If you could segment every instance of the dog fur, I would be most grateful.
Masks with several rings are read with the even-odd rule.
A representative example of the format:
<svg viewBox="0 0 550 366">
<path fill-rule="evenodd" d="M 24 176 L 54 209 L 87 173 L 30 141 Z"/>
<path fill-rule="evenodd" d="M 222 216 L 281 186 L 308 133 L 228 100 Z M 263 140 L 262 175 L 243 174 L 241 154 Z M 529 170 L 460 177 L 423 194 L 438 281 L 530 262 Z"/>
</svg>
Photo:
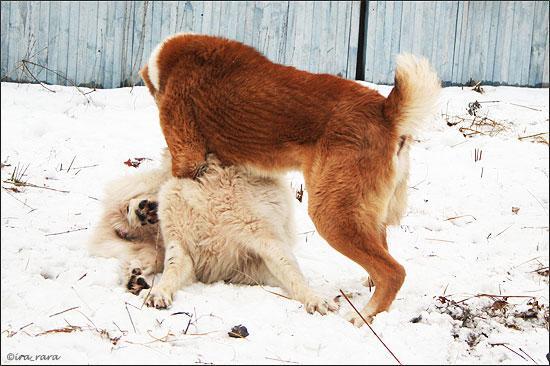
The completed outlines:
<svg viewBox="0 0 550 366">
<path fill-rule="evenodd" d="M 172 174 L 178 177 L 198 177 L 206 168 L 205 155 L 210 152 L 215 153 L 224 165 L 246 165 L 267 175 L 289 170 L 303 171 L 309 195 L 308 212 L 318 231 L 330 245 L 366 269 L 376 285 L 375 293 L 361 312 L 369 321 L 374 315 L 389 308 L 405 278 L 405 269 L 389 254 L 386 239 L 386 226 L 398 222 L 405 209 L 409 143 L 416 129 L 434 111 L 440 88 L 440 82 L 427 60 L 408 55 L 398 55 L 394 88 L 387 98 L 355 82 L 326 74 L 314 74 L 272 62 L 253 48 L 236 41 L 205 35 L 179 34 L 168 38 L 158 47 L 140 73 L 159 108 L 160 124 L 173 159 Z M 358 326 L 363 325 L 360 316 L 352 315 L 349 319 Z"/>
<path fill-rule="evenodd" d="M 290 190 L 280 177 L 264 177 L 253 174 L 249 169 L 232 166 L 223 168 L 215 157 L 209 155 L 208 162 L 209 170 L 197 180 L 171 178 L 170 159 L 168 152 L 160 168 L 116 180 L 109 185 L 104 200 L 104 214 L 93 235 L 90 247 L 93 254 L 120 258 L 123 262 L 123 274 L 130 292 L 136 294 L 150 286 L 142 276 L 162 272 L 161 278 L 148 295 L 146 304 L 158 308 L 170 307 L 176 291 L 195 281 L 210 283 L 223 280 L 231 283 L 279 286 L 286 290 L 290 297 L 303 303 L 308 312 L 326 313 L 337 308 L 336 302 L 317 296 L 309 287 L 298 266 L 292 251 L 295 238 Z M 152 212 L 157 208 L 158 223 Z M 150 212 L 143 212 L 149 207 L 154 207 Z M 152 203 L 158 201 L 158 208 Z"/>
</svg>

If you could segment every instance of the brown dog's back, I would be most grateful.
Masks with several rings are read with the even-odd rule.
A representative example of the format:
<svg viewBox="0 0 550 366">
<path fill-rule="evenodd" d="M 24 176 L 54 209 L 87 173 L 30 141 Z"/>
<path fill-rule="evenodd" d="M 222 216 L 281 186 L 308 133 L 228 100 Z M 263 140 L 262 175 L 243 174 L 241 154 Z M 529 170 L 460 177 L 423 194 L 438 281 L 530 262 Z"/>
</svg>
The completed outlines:
<svg viewBox="0 0 550 366">
<path fill-rule="evenodd" d="M 153 83 L 144 78 L 162 110 L 178 111 L 182 118 L 171 118 L 170 123 L 176 123 L 180 120 L 193 120 L 204 137 L 209 151 L 214 152 L 226 163 L 249 163 L 268 169 L 278 168 L 285 169 L 301 168 L 303 154 L 324 135 L 338 114 L 358 114 L 357 118 L 339 119 L 337 129 L 342 128 L 344 123 L 353 124 L 384 123 L 381 106 L 385 98 L 375 91 L 361 86 L 354 82 L 326 74 L 313 74 L 290 67 L 273 63 L 254 49 L 238 42 L 214 37 L 198 35 L 180 35 L 165 41 L 153 62 L 158 68 L 158 79 Z M 374 111 L 378 114 L 372 118 L 366 118 L 360 114 L 369 115 Z M 184 108 L 182 103 L 192 107 Z"/>
</svg>

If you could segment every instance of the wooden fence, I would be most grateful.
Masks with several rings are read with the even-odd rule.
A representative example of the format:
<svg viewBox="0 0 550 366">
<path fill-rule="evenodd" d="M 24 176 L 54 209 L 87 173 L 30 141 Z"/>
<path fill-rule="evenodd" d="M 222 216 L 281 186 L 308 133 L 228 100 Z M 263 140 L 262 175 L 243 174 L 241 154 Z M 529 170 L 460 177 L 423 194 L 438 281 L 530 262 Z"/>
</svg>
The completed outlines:
<svg viewBox="0 0 550 366">
<path fill-rule="evenodd" d="M 326 72 L 352 79 L 356 78 L 382 84 L 392 84 L 395 55 L 403 51 L 427 56 L 435 66 L 445 84 L 461 84 L 473 79 L 487 83 L 528 86 L 548 86 L 548 15 L 549 3 L 545 1 L 472 2 L 464 1 L 413 2 L 403 1 L 387 2 L 377 1 L 163 1 L 1 1 L 1 76 L 3 81 L 32 82 L 36 79 L 50 84 L 95 86 L 109 88 L 133 85 L 141 82 L 137 72 L 147 60 L 152 49 L 167 35 L 184 31 L 224 36 L 252 45 L 274 61 L 314 72 Z M 22 65 L 22 60 L 33 62 Z"/>
</svg>

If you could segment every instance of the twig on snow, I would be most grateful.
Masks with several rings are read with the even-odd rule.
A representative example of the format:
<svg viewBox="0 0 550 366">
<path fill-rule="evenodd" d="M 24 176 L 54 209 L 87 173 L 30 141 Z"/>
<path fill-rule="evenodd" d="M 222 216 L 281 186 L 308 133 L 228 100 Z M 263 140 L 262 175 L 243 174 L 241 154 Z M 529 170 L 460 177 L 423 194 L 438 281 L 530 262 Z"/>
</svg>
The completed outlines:
<svg viewBox="0 0 550 366">
<path fill-rule="evenodd" d="M 56 91 L 48 88 L 49 87 L 46 87 L 44 83 L 38 80 L 35 76 L 28 68 L 26 64 L 29 61 L 23 60 L 22 59 L 22 64 L 25 71 L 39 84 L 44 88 L 49 91 L 55 93 L 56 93 Z"/>
<path fill-rule="evenodd" d="M 521 107 L 537 111 L 541 111 L 543 110 L 537 109 L 523 105 L 512 103 L 508 103 L 512 105 Z"/>
<path fill-rule="evenodd" d="M 113 323 L 122 334 L 125 335 L 129 332 L 124 330 L 123 330 L 113 321 L 112 321 Z"/>
<path fill-rule="evenodd" d="M 495 238 L 497 237 L 506 231 L 511 227 L 514 225 L 512 224 L 500 232 L 496 235 L 495 234 Z"/>
<path fill-rule="evenodd" d="M 44 235 L 47 236 L 59 235 L 73 232 L 80 231 L 88 229 L 87 227 L 82 227 L 84 228 L 80 228 L 66 231 L 62 232 L 53 233 L 47 234 Z"/>
<path fill-rule="evenodd" d="M 443 242 L 454 243 L 455 241 L 446 240 L 433 238 L 425 238 L 425 240 L 438 241 Z"/>
<path fill-rule="evenodd" d="M 271 360 L 279 362 L 290 363 L 295 364 L 299 364 L 299 362 L 292 361 L 286 360 L 285 360 L 278 358 L 265 357 L 265 359 Z"/>
<path fill-rule="evenodd" d="M 37 210 L 36 209 L 30 206 L 24 202 L 20 200 L 12 194 L 10 193 L 8 189 L 2 186 L 2 187 L 6 192 L 6 193 L 12 197 L 16 200 L 23 204 L 25 206 L 31 209 L 31 211 L 29 212 L 35 211 L 33 210 Z"/>
<path fill-rule="evenodd" d="M 547 212 L 546 208 L 544 206 L 536 196 L 531 193 L 527 188 L 526 190 L 539 204 L 543 209 L 546 213 Z"/>
<path fill-rule="evenodd" d="M 76 88 L 79 93 L 83 95 L 86 99 L 89 104 L 90 100 L 90 99 L 85 95 L 90 93 L 85 93 L 77 86 L 75 82 L 68 78 L 63 75 L 57 71 L 55 71 L 43 65 L 27 60 L 23 60 L 21 61 L 23 64 L 27 63 L 36 66 L 40 67 L 46 70 L 54 73 L 58 76 L 68 81 Z M 95 91 L 95 90 L 96 89 L 92 90 Z"/>
<path fill-rule="evenodd" d="M 30 326 L 34 324 L 34 322 L 29 323 L 21 327 L 16 331 L 7 330 L 1 333 L 7 332 L 7 337 L 12 337 L 17 334 L 17 333 Z"/>
<path fill-rule="evenodd" d="M 66 312 L 80 308 L 80 306 L 75 306 L 57 313 L 53 314 L 49 316 L 50 318 L 64 313 Z"/>
<path fill-rule="evenodd" d="M 504 343 L 490 343 L 491 346 L 502 346 L 506 348 L 520 357 L 524 360 L 527 361 L 527 359 L 517 352 L 510 348 Z"/>
<path fill-rule="evenodd" d="M 129 303 L 125 302 L 125 307 L 129 317 L 131 323 L 135 334 L 136 332 L 137 334 L 136 329 L 134 323 L 128 308 L 128 304 Z"/>
<path fill-rule="evenodd" d="M 481 293 L 483 294 L 478 294 L 467 298 L 456 302 L 456 304 L 462 303 L 473 298 L 486 297 L 493 298 L 501 298 L 505 299 L 512 298 L 534 298 L 533 296 L 523 295 L 501 295 L 489 294 Z"/>
<path fill-rule="evenodd" d="M 518 137 L 519 140 L 523 140 L 523 139 L 535 137 L 543 135 L 549 134 L 549 132 L 541 132 L 543 133 L 532 134 L 534 135 L 522 136 Z"/>
<path fill-rule="evenodd" d="M 31 183 L 25 182 L 18 182 L 10 180 L 5 180 L 2 182 L 12 184 L 15 186 L 31 187 L 36 188 L 45 189 L 63 193 L 70 193 L 70 191 L 60 190 L 46 186 L 39 186 Z"/>
<path fill-rule="evenodd" d="M 450 217 L 444 220 L 445 221 L 453 220 L 456 219 L 466 217 L 471 217 L 475 220 L 477 221 L 477 220 L 473 215 L 467 214 L 466 215 L 462 215 L 453 217 Z"/>
<path fill-rule="evenodd" d="M 519 350 L 523 353 L 533 361 L 535 365 L 538 365 L 538 363 L 528 354 L 520 347 L 519 346 Z"/>
</svg>

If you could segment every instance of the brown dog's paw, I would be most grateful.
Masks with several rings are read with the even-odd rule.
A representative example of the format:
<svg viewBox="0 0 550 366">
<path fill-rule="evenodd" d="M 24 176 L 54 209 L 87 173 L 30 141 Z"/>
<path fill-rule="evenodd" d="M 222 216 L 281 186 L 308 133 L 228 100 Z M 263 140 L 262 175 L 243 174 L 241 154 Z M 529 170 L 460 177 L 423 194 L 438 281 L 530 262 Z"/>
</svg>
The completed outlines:
<svg viewBox="0 0 550 366">
<path fill-rule="evenodd" d="M 158 222 L 158 217 L 157 213 L 158 207 L 158 202 L 154 201 L 150 201 L 145 199 L 138 204 L 138 208 L 135 209 L 135 213 L 142 225 L 150 224 L 154 224 Z"/>
<path fill-rule="evenodd" d="M 138 268 L 133 268 L 135 269 L 132 269 L 131 275 L 127 283 L 127 288 L 129 292 L 135 295 L 138 295 L 141 291 L 143 289 L 149 289 L 150 287 L 146 280 L 145 279 L 142 275 L 142 271 Z"/>
<path fill-rule="evenodd" d="M 346 319 L 356 327 L 358 328 L 362 327 L 365 323 L 364 319 L 365 320 L 370 324 L 371 324 L 374 317 L 374 315 L 361 313 L 362 317 L 357 314 L 357 313 L 353 311 L 349 311 L 345 316 Z"/>
</svg>

